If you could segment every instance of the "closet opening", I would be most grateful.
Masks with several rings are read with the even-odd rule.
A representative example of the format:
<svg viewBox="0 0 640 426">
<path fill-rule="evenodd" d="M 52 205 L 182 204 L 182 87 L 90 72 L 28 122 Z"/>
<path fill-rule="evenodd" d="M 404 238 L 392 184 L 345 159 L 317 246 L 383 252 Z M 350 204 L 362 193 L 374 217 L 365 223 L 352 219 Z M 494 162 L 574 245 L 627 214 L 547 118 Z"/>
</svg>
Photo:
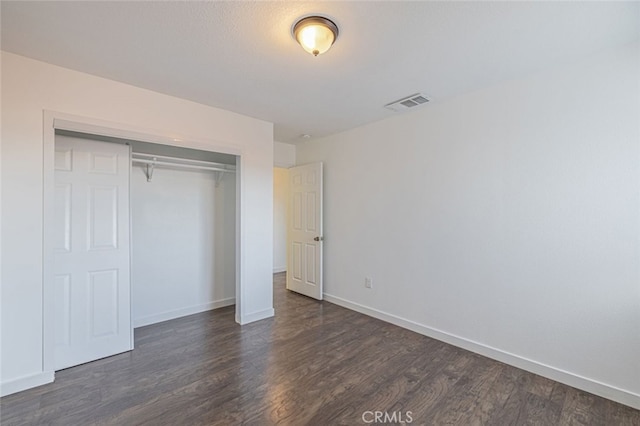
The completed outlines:
<svg viewBox="0 0 640 426">
<path fill-rule="evenodd" d="M 132 289 L 132 319 L 134 328 L 191 314 L 235 304 L 236 241 L 236 156 L 232 155 L 132 141 L 131 201 L 132 257 L 131 267 Z"/>
<path fill-rule="evenodd" d="M 44 302 L 45 316 L 53 321 L 45 339 L 45 363 L 55 370 L 133 349 L 133 329 L 167 320 L 236 304 L 239 181 L 235 174 L 241 157 L 231 154 L 55 128 L 54 133 L 51 213 L 45 233 L 52 255 L 44 260 L 51 278 Z"/>
</svg>

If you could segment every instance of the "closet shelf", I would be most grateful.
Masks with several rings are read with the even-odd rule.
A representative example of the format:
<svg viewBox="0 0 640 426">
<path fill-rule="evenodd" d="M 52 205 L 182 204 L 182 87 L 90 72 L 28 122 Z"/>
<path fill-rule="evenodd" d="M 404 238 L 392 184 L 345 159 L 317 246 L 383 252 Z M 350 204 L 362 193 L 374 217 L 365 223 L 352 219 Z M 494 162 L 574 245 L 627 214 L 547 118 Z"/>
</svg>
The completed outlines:
<svg viewBox="0 0 640 426">
<path fill-rule="evenodd" d="M 142 153 L 132 153 L 132 164 L 141 164 L 146 166 L 146 171 L 147 181 L 151 182 L 154 170 L 156 166 L 164 167 L 179 168 L 194 170 L 200 170 L 216 172 L 216 186 L 218 186 L 223 177 L 224 173 L 235 173 L 236 168 L 235 165 L 231 165 L 220 163 L 182 158 Z"/>
</svg>

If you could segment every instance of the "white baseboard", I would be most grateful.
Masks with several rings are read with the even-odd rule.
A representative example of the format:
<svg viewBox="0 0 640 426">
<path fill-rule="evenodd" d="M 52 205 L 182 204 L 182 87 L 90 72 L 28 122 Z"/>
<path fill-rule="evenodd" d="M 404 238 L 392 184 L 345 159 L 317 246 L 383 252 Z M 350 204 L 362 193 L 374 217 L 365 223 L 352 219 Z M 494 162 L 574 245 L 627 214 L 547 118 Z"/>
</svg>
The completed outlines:
<svg viewBox="0 0 640 426">
<path fill-rule="evenodd" d="M 9 380 L 0 384 L 0 397 L 2 397 L 25 390 L 53 382 L 54 380 L 54 372 L 42 372 L 36 374 L 25 376 L 15 379 Z"/>
<path fill-rule="evenodd" d="M 286 264 L 285 266 L 275 267 L 273 269 L 273 273 L 287 272 L 286 271 Z"/>
<path fill-rule="evenodd" d="M 495 348 L 458 336 L 414 322 L 410 320 L 353 302 L 324 292 L 324 299 L 329 302 L 364 314 L 415 332 L 479 354 L 576 388 L 580 389 L 640 410 L 640 395 L 635 393 L 563 370 Z"/>
<path fill-rule="evenodd" d="M 140 327 L 157 323 L 185 316 L 223 307 L 229 306 L 235 304 L 235 298 L 227 298 L 202 304 L 168 311 L 152 315 L 134 319 L 133 324 L 134 328 Z"/>
<path fill-rule="evenodd" d="M 268 318 L 273 317 L 275 312 L 273 308 L 268 309 L 241 316 L 238 322 L 240 325 L 244 325 L 253 322 Z"/>
</svg>

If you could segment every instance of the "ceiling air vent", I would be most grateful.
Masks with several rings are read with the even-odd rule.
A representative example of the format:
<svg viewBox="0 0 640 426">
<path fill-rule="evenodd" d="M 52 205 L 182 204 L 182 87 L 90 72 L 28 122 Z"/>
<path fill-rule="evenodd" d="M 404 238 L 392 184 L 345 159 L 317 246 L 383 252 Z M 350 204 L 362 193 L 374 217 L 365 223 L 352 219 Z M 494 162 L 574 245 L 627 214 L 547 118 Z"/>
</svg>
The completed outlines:
<svg viewBox="0 0 640 426">
<path fill-rule="evenodd" d="M 429 102 L 429 99 L 425 95 L 418 93 L 387 104 L 385 108 L 398 112 L 404 111 L 418 106 Z"/>
</svg>

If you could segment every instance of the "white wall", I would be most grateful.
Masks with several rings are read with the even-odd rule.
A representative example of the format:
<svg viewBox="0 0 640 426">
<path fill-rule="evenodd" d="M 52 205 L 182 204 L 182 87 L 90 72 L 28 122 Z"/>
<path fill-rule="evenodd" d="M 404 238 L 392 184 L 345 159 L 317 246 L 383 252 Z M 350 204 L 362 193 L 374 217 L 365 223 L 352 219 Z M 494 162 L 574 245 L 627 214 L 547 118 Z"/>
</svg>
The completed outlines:
<svg viewBox="0 0 640 426">
<path fill-rule="evenodd" d="M 640 48 L 637 44 L 557 69 L 425 106 L 420 110 L 298 146 L 297 163 L 325 161 L 325 287 L 328 299 L 622 402 L 640 408 L 640 231 L 639 227 L 640 137 Z M 373 290 L 363 287 L 365 275 L 373 278 Z"/>
<path fill-rule="evenodd" d="M 132 168 L 131 183 L 132 243 L 132 312 L 134 328 L 235 303 L 235 176 L 227 173 L 216 188 L 216 173 L 193 170 L 175 169 L 157 167 L 154 171 L 152 182 L 148 182 L 142 167 L 136 166 Z"/>
<path fill-rule="evenodd" d="M 219 152 L 224 147 L 241 152 L 240 179 L 240 218 L 239 277 L 242 293 L 236 319 L 243 323 L 272 315 L 273 153 L 273 124 L 256 119 L 51 65 L 4 52 L 1 59 L 2 105 L 2 260 L 2 302 L 2 345 L 0 379 L 3 395 L 52 380 L 53 372 L 44 370 L 43 351 L 43 288 L 43 134 L 43 111 L 48 110 L 101 120 L 150 134 L 181 139 L 174 144 L 202 149 L 204 144 Z M 197 140 L 199 145 L 193 146 L 191 140 Z"/>
<path fill-rule="evenodd" d="M 289 191 L 289 173 L 287 169 L 281 168 L 274 168 L 274 215 L 273 217 L 274 221 L 273 260 L 274 258 L 273 273 L 286 271 L 287 263 L 287 255 L 286 251 L 287 245 L 287 211 Z"/>
<path fill-rule="evenodd" d="M 294 166 L 296 163 L 296 149 L 295 145 L 274 141 L 274 167 L 288 168 Z"/>
</svg>

